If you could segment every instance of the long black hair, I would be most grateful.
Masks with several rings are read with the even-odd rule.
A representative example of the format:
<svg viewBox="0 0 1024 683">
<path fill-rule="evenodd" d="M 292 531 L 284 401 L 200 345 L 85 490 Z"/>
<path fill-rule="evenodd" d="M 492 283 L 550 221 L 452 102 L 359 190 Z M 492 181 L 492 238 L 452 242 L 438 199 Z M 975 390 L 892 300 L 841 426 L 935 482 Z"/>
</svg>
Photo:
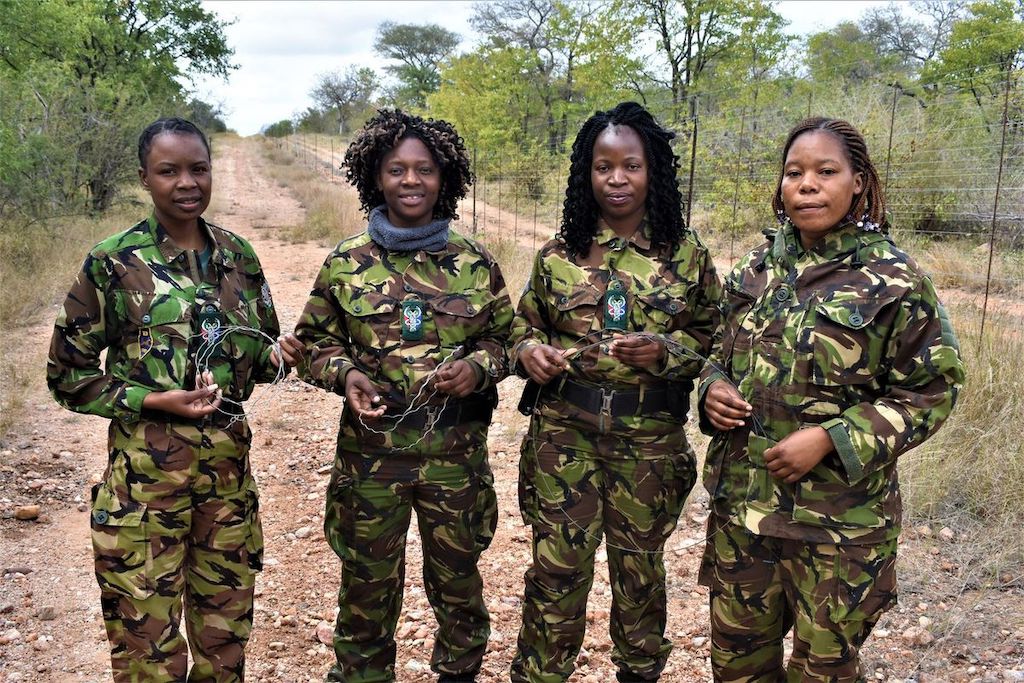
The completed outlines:
<svg viewBox="0 0 1024 683">
<path fill-rule="evenodd" d="M 138 141 L 138 155 L 140 166 L 144 170 L 147 166 L 147 158 L 152 146 L 152 140 L 160 134 L 167 132 L 182 135 L 195 135 L 200 139 L 206 150 L 209 158 L 211 154 L 210 146 L 206 136 L 194 123 L 179 117 L 168 117 L 159 119 L 148 125 L 142 132 Z"/>
<path fill-rule="evenodd" d="M 652 236 L 652 245 L 658 247 L 677 244 L 686 231 L 683 209 L 683 202 L 676 173 L 680 166 L 679 159 L 669 143 L 675 138 L 675 133 L 661 126 L 643 106 L 635 102 L 623 102 L 609 111 L 598 111 L 583 124 L 573 144 L 560 233 L 571 254 L 586 257 L 597 231 L 599 211 L 591 182 L 594 143 L 599 135 L 610 126 L 628 126 L 636 132 L 642 141 L 647 159 L 648 173 L 648 190 L 646 202 L 646 213 Z"/>
<path fill-rule="evenodd" d="M 459 217 L 456 211 L 458 201 L 465 196 L 472 179 L 469 159 L 462 139 L 451 124 L 443 120 L 425 119 L 394 108 L 380 111 L 366 122 L 347 149 L 342 166 L 346 168 L 346 178 L 357 190 L 362 208 L 365 213 L 386 202 L 377 182 L 382 158 L 404 138 L 414 137 L 422 141 L 440 169 L 441 185 L 438 199 L 433 210 L 433 218 L 454 220 Z"/>
</svg>

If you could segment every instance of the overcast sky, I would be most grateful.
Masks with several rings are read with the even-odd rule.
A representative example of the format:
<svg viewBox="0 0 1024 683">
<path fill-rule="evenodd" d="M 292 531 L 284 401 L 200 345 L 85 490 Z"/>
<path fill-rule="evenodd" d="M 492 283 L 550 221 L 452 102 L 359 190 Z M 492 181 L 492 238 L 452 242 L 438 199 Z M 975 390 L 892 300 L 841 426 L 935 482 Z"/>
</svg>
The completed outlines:
<svg viewBox="0 0 1024 683">
<path fill-rule="evenodd" d="M 400 23 L 437 23 L 463 36 L 461 51 L 469 50 L 478 42 L 468 22 L 473 2 L 456 1 L 382 2 L 378 0 L 316 1 L 299 0 L 267 2 L 231 0 L 204 0 L 203 5 L 223 19 L 236 22 L 226 29 L 229 45 L 235 49 L 234 60 L 238 67 L 226 80 L 205 78 L 196 82 L 197 94 L 202 100 L 221 105 L 227 125 L 243 135 L 255 134 L 264 126 L 303 111 L 313 103 L 309 95 L 320 73 L 346 69 L 349 65 L 369 65 L 381 72 L 382 60 L 374 55 L 372 47 L 377 25 L 386 19 Z M 789 33 L 803 34 L 823 30 L 845 20 L 856 20 L 866 8 L 887 4 L 878 0 L 785 0 L 777 3 L 777 10 L 790 22 Z"/>
</svg>

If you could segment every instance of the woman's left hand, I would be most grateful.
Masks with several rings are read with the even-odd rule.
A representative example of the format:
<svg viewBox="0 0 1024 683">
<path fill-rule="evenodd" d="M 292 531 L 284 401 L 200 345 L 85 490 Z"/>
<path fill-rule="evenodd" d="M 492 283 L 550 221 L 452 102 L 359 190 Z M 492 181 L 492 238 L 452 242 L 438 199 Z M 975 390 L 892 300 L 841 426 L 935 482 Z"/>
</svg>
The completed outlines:
<svg viewBox="0 0 1024 683">
<path fill-rule="evenodd" d="M 442 365 L 437 372 L 434 386 L 439 391 L 457 398 L 463 398 L 473 392 L 478 380 L 478 376 L 468 361 L 460 359 Z"/>
<path fill-rule="evenodd" d="M 609 343 L 609 354 L 624 364 L 639 368 L 656 369 L 664 359 L 666 352 L 666 346 L 659 337 L 643 334 L 629 334 L 617 337 Z"/>
<path fill-rule="evenodd" d="M 774 446 L 764 451 L 764 458 L 767 468 L 773 477 L 781 479 L 787 483 L 795 483 L 801 479 L 829 453 L 835 448 L 827 431 L 818 425 L 791 433 Z"/>
<path fill-rule="evenodd" d="M 278 337 L 278 343 L 284 362 L 287 367 L 294 367 L 301 361 L 304 350 L 304 346 L 291 332 Z M 276 347 L 271 353 L 270 358 L 271 362 L 275 368 L 280 367 L 281 360 L 278 356 Z"/>
</svg>

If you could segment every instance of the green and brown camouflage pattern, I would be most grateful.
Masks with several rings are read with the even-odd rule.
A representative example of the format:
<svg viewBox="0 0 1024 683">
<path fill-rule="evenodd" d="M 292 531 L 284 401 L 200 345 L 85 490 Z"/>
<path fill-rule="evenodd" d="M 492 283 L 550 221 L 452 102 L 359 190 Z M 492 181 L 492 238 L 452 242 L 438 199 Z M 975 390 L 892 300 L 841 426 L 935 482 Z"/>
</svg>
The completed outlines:
<svg viewBox="0 0 1024 683">
<path fill-rule="evenodd" d="M 197 252 L 179 249 L 152 216 L 127 230 L 103 241 L 90 251 L 57 317 L 47 369 L 48 386 L 59 404 L 71 410 L 131 422 L 139 420 L 143 398 L 150 392 L 194 388 L 194 354 L 203 341 L 196 318 L 203 307 L 211 306 L 219 313 L 223 326 L 238 325 L 259 329 L 275 340 L 280 331 L 269 289 L 254 251 L 245 239 L 199 219 L 213 250 L 206 273 L 199 274 Z M 228 336 L 208 365 L 225 396 L 239 402 L 248 398 L 256 382 L 272 381 L 277 371 L 270 362 L 271 343 L 258 335 L 235 333 Z M 100 369 L 100 352 L 107 349 L 104 368 Z"/>
<path fill-rule="evenodd" d="M 613 599 L 610 629 L 613 643 L 612 658 L 622 673 L 655 680 L 665 666 L 672 644 L 664 636 L 666 620 L 665 572 L 662 551 L 696 478 L 695 458 L 679 419 L 667 413 L 612 416 L 590 414 L 560 399 L 547 397 L 538 404 L 522 447 L 519 484 L 520 507 L 525 522 L 532 527 L 533 563 L 525 575 L 523 618 L 511 680 L 552 683 L 568 680 L 584 638 L 586 605 L 594 574 L 594 554 L 605 537 Z M 613 276 L 625 286 L 628 316 L 624 332 L 646 332 L 660 335 L 695 352 L 689 355 L 669 345 L 665 364 L 654 372 L 622 365 L 598 347 L 577 355 L 568 374 L 579 380 L 606 388 L 632 389 L 671 382 L 686 393 L 710 348 L 719 317 L 720 286 L 707 250 L 692 231 L 669 253 L 652 248 L 646 223 L 630 240 L 624 240 L 601 224 L 590 256 L 581 263 L 567 254 L 564 243 L 556 239 L 542 246 L 513 324 L 513 359 L 532 344 L 546 343 L 563 350 L 609 337 L 604 331 L 604 294 Z"/>
<path fill-rule="evenodd" d="M 743 259 L 726 279 L 727 297 L 721 338 L 701 386 L 701 393 L 725 372 L 753 408 L 753 426 L 717 434 L 704 419 L 701 428 L 713 435 L 703 477 L 717 515 L 726 516 L 755 533 L 817 543 L 877 543 L 898 536 L 902 511 L 895 463 L 898 457 L 930 436 L 949 417 L 965 375 L 957 341 L 931 281 L 908 255 L 896 248 L 887 236 L 847 223 L 805 250 L 789 223 Z M 799 482 L 789 485 L 769 476 L 762 455 L 765 448 L 798 429 L 818 424 L 827 430 L 836 448 Z"/>
<path fill-rule="evenodd" d="M 423 436 L 420 430 L 399 429 L 388 440 L 347 423 L 343 425 L 327 497 L 324 527 L 327 540 L 342 562 L 334 645 L 336 659 L 327 680 L 366 683 L 395 680 L 395 630 L 401 609 L 405 580 L 405 544 L 413 510 L 422 543 L 424 590 L 438 622 L 430 664 L 435 673 L 470 674 L 480 669 L 491 629 L 477 560 L 492 540 L 497 521 L 497 499 L 485 444 L 486 424 L 477 422 L 428 433 L 413 450 L 395 451 L 388 443 L 411 444 Z"/>
<path fill-rule="evenodd" d="M 711 658 L 714 681 L 742 683 L 788 681 L 866 681 L 859 660 L 860 649 L 883 612 L 896 602 L 896 538 L 873 544 L 819 544 L 756 534 L 722 517 L 713 516 L 709 521 L 708 543 L 701 572 L 700 583 L 710 586 Z M 784 638 L 792 628 L 794 636 L 789 663 L 784 663 Z"/>
<path fill-rule="evenodd" d="M 722 289 L 707 249 L 693 231 L 688 231 L 670 255 L 652 246 L 646 221 L 628 241 L 618 236 L 601 221 L 588 258 L 581 261 L 569 255 L 563 242 L 557 238 L 546 243 L 538 252 L 529 281 L 517 307 L 517 314 L 513 323 L 511 360 L 515 368 L 520 354 L 531 346 L 544 343 L 561 350 L 582 346 L 612 336 L 604 330 L 603 299 L 612 278 L 625 286 L 628 320 L 624 332 L 653 332 L 664 336 L 670 342 L 664 366 L 652 372 L 623 365 L 611 358 L 600 345 L 573 357 L 572 377 L 595 384 L 656 384 L 666 381 L 690 381 L 699 374 L 719 321 L 718 303 Z M 680 351 L 675 343 L 694 353 Z"/>
<path fill-rule="evenodd" d="M 105 625 L 112 650 L 112 676 L 117 683 L 191 681 L 240 682 L 244 680 L 244 649 L 252 627 L 255 575 L 262 567 L 263 544 L 256 485 L 250 474 L 248 456 L 251 435 L 243 421 L 224 429 L 141 420 L 133 423 L 111 422 L 109 438 L 110 461 L 102 483 L 93 486 L 91 510 L 92 541 Z M 187 643 L 180 630 L 184 597 Z M 190 671 L 188 664 L 189 648 L 194 660 Z"/>
<path fill-rule="evenodd" d="M 378 246 L 365 232 L 341 242 L 325 260 L 295 331 L 314 359 L 299 371 L 304 380 L 344 396 L 346 372 L 357 367 L 379 388 L 388 410 L 384 419 L 364 425 L 345 409 L 342 415 L 333 474 L 327 496 L 324 526 L 328 541 L 342 562 L 339 608 L 334 641 L 336 660 L 328 680 L 368 682 L 395 680 L 395 628 L 400 615 L 405 575 L 405 542 L 413 510 L 416 514 L 422 542 L 425 591 L 438 622 L 430 667 L 437 673 L 472 676 L 481 666 L 490 629 L 477 562 L 492 539 L 497 520 L 497 503 L 486 447 L 488 423 L 470 422 L 439 430 L 396 427 L 386 416 L 399 414 L 417 394 L 434 410 L 446 402 L 423 383 L 446 358 L 465 358 L 479 370 L 480 382 L 468 401 L 491 400 L 494 387 L 507 373 L 506 343 L 513 311 L 498 264 L 484 247 L 451 231 L 448 245 L 441 251 L 392 252 Z M 402 339 L 403 301 L 415 301 L 423 316 L 419 339 Z"/>
<path fill-rule="evenodd" d="M 380 388 L 385 401 L 399 405 L 422 389 L 424 380 L 447 358 L 465 358 L 478 368 L 482 379 L 477 391 L 491 387 L 507 375 L 507 355 L 504 347 L 513 312 L 500 268 L 491 254 L 481 245 L 452 231 L 445 250 L 394 252 L 375 244 L 366 231 L 341 242 L 329 255 L 319 273 L 295 332 L 314 357 L 307 367 L 299 368 L 303 379 L 317 386 L 344 395 L 344 377 L 355 366 Z M 422 340 L 402 340 L 402 302 L 423 302 Z"/>
<path fill-rule="evenodd" d="M 141 413 L 141 403 L 149 392 L 193 388 L 195 379 L 194 355 L 203 339 L 195 323 L 200 310 L 211 305 L 221 314 L 222 325 L 247 325 L 275 338 L 280 333 L 269 290 L 252 247 L 240 237 L 200 220 L 213 250 L 205 273 L 199 274 L 197 253 L 178 249 L 153 217 L 103 241 L 90 252 L 57 318 L 47 367 L 49 388 L 59 403 L 72 410 L 110 418 L 107 472 L 92 493 L 91 520 L 95 564 L 115 681 L 243 680 L 245 645 L 251 629 L 255 573 L 261 568 L 263 545 L 255 483 L 250 474 L 248 455 L 251 438 L 244 420 L 229 425 L 230 419 L 220 413 L 190 425 L 170 415 Z M 225 395 L 239 401 L 247 398 L 256 382 L 269 381 L 276 373 L 269 361 L 270 343 L 257 336 L 229 334 L 209 366 Z M 180 631 L 183 601 L 188 644 Z M 188 649 L 195 661 L 189 674 Z M 101 370 L 100 355 L 106 349 L 106 361 Z"/>
</svg>

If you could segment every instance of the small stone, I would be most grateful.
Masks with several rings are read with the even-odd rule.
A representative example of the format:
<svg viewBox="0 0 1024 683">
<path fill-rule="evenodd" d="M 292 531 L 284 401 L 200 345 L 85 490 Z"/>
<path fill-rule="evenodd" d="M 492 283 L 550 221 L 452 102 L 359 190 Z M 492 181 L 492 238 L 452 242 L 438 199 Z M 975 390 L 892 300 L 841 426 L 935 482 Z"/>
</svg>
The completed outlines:
<svg viewBox="0 0 1024 683">
<path fill-rule="evenodd" d="M 907 629 L 901 634 L 902 639 L 910 646 L 926 646 L 933 642 L 934 638 L 928 630 L 919 626 L 915 626 Z"/>
<path fill-rule="evenodd" d="M 920 616 L 918 622 L 920 627 L 924 629 L 928 629 L 933 625 L 933 620 L 926 616 Z"/>
<path fill-rule="evenodd" d="M 693 648 L 698 649 L 704 646 L 708 642 L 708 638 L 703 636 L 693 637 L 692 642 Z"/>
<path fill-rule="evenodd" d="M 0 634 L 0 645 L 4 645 L 19 642 L 22 640 L 21 633 L 16 629 L 12 628 Z"/>
<path fill-rule="evenodd" d="M 56 619 L 56 611 L 54 607 L 50 606 L 44 606 L 38 609 L 37 616 L 41 621 L 50 621 Z"/>
<path fill-rule="evenodd" d="M 38 639 L 32 642 L 32 646 L 34 650 L 42 652 L 42 651 L 46 651 L 49 649 L 50 645 L 49 641 L 45 639 Z"/>
<path fill-rule="evenodd" d="M 310 536 L 312 531 L 311 527 L 307 526 L 303 526 L 298 529 L 294 532 L 296 538 L 300 539 L 304 539 Z"/>
<path fill-rule="evenodd" d="M 326 621 L 320 621 L 316 626 L 314 633 L 314 636 L 317 641 L 325 645 L 333 645 L 334 629 L 333 625 Z"/>
<path fill-rule="evenodd" d="M 943 527 L 939 532 L 939 537 L 946 542 L 950 542 L 954 540 L 955 536 L 955 532 L 951 528 L 947 527 Z"/>
<path fill-rule="evenodd" d="M 279 641 L 273 641 L 275 642 L 270 642 L 268 646 L 271 651 L 281 652 L 287 649 L 286 643 Z"/>
<path fill-rule="evenodd" d="M 16 507 L 15 512 L 15 518 L 19 520 L 26 521 L 34 520 L 38 518 L 40 513 L 40 505 L 25 505 Z"/>
<path fill-rule="evenodd" d="M 929 537 L 932 535 L 932 531 L 930 527 L 926 525 L 922 525 L 915 527 L 915 531 L 920 535 L 924 537 Z"/>
<path fill-rule="evenodd" d="M 283 615 L 280 620 L 282 626 L 294 628 L 298 625 L 297 618 L 293 615 Z"/>
<path fill-rule="evenodd" d="M 887 629 L 877 629 L 872 632 L 873 636 L 880 639 L 884 639 L 890 637 L 890 631 Z"/>
<path fill-rule="evenodd" d="M 424 640 L 430 637 L 432 630 L 427 626 L 422 626 L 415 632 L 414 637 L 415 640 Z"/>
</svg>

